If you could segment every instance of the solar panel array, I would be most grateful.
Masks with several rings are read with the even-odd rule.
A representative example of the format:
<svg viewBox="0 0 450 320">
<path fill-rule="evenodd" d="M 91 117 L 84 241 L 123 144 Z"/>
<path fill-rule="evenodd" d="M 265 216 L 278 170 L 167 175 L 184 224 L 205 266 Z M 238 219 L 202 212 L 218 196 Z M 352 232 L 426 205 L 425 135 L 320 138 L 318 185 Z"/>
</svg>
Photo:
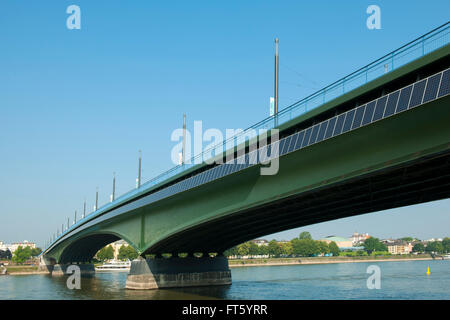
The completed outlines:
<svg viewBox="0 0 450 320">
<path fill-rule="evenodd" d="M 450 68 L 434 75 L 365 104 L 305 129 L 259 149 L 191 177 L 150 195 L 148 199 L 152 202 L 193 188 L 236 172 L 257 164 L 275 158 L 320 142 L 333 137 L 372 123 L 444 96 L 450 93 Z"/>
</svg>

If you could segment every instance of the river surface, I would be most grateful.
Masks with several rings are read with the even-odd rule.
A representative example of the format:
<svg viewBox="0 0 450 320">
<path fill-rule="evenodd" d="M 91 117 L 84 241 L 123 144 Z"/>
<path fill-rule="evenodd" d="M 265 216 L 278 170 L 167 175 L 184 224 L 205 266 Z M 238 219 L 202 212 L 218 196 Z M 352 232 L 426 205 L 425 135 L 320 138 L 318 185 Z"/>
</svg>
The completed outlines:
<svg viewBox="0 0 450 320">
<path fill-rule="evenodd" d="M 126 273 L 98 273 L 94 276 L 83 277 L 80 290 L 69 290 L 66 285 L 67 277 L 53 277 L 45 275 L 0 276 L 0 299 L 160 299 L 281 299 L 286 300 L 311 299 L 450 299 L 450 260 L 436 260 L 434 261 L 397 261 L 370 263 L 347 263 L 312 265 L 268 266 L 231 268 L 233 285 L 227 286 L 137 291 L 125 289 Z M 381 289 L 367 289 L 367 278 L 372 275 L 365 272 L 370 265 L 380 266 L 381 276 Z M 429 265 L 431 275 L 425 274 Z"/>
</svg>

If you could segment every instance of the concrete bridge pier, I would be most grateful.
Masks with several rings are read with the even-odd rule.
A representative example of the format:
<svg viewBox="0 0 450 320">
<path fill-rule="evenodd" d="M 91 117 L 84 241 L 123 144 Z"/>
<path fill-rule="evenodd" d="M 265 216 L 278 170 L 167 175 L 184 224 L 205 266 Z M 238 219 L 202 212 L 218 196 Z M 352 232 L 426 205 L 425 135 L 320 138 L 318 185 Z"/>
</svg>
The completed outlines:
<svg viewBox="0 0 450 320">
<path fill-rule="evenodd" d="M 170 258 L 162 258 L 144 259 L 141 257 L 132 261 L 130 272 L 127 277 L 126 286 L 127 289 L 147 290 L 151 289 L 181 287 L 203 286 L 226 285 L 231 284 L 231 272 L 229 268 L 227 258 L 223 256 L 209 257 L 210 256 L 198 258 L 191 256 L 183 258 L 175 256 Z"/>
<path fill-rule="evenodd" d="M 69 275 L 73 274 L 73 272 L 69 273 L 67 271 L 68 267 L 72 265 L 77 265 L 80 269 L 80 273 L 82 276 L 85 275 L 91 275 L 95 274 L 95 268 L 93 264 L 55 264 L 51 273 L 53 277 L 54 276 L 60 276 Z"/>
<path fill-rule="evenodd" d="M 54 268 L 54 266 L 56 263 L 54 259 L 49 259 L 42 255 L 39 259 L 39 262 L 38 271 L 43 273 L 47 273 L 51 274 Z"/>
</svg>

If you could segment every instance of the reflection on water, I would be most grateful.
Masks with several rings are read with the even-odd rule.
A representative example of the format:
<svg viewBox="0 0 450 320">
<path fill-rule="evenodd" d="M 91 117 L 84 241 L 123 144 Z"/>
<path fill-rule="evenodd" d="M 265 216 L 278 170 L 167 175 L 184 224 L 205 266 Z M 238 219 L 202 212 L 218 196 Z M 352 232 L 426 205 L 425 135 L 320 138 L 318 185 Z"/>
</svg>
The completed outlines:
<svg viewBox="0 0 450 320">
<path fill-rule="evenodd" d="M 415 261 L 381 262 L 376 264 L 381 268 L 381 290 L 369 290 L 366 285 L 368 275 L 365 270 L 372 263 L 344 263 L 340 264 L 246 267 L 232 268 L 233 285 L 226 286 L 162 289 L 158 290 L 125 290 L 126 273 L 99 273 L 81 278 L 81 290 L 69 290 L 66 285 L 67 277 L 52 277 L 48 275 L 8 276 L 0 276 L 0 299 L 132 299 L 136 300 L 145 299 L 151 300 L 166 299 L 450 299 L 450 261 Z M 430 265 L 431 275 L 427 277 L 426 270 Z"/>
</svg>

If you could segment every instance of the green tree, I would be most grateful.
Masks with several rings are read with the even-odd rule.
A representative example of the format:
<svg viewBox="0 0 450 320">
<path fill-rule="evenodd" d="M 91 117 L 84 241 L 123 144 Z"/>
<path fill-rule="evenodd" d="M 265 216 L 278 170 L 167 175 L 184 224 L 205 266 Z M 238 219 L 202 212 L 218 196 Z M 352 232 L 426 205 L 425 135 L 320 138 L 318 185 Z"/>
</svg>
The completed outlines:
<svg viewBox="0 0 450 320">
<path fill-rule="evenodd" d="M 35 248 L 31 249 L 31 256 L 36 257 L 42 252 L 42 249 L 37 247 L 38 248 Z"/>
<path fill-rule="evenodd" d="M 281 255 L 290 256 L 293 254 L 293 247 L 291 242 L 286 242 L 281 244 Z"/>
<path fill-rule="evenodd" d="M 268 252 L 269 256 L 278 257 L 280 256 L 281 252 L 281 248 L 279 244 L 276 240 L 271 240 L 268 245 Z"/>
<path fill-rule="evenodd" d="M 331 242 L 330 242 L 328 246 L 329 246 L 329 249 L 333 256 L 339 256 L 340 252 L 340 250 L 336 243 L 333 241 Z"/>
<path fill-rule="evenodd" d="M 233 247 L 228 249 L 224 251 L 224 255 L 227 257 L 234 256 L 238 255 L 237 248 L 237 246 L 235 246 Z"/>
<path fill-rule="evenodd" d="M 401 238 L 399 239 L 407 242 L 410 242 L 414 240 L 414 238 L 408 236 L 406 237 Z"/>
<path fill-rule="evenodd" d="M 418 243 L 414 245 L 412 249 L 413 252 L 423 253 L 425 251 L 425 247 L 423 243 Z"/>
<path fill-rule="evenodd" d="M 269 253 L 268 246 L 266 245 L 263 245 L 259 246 L 258 254 L 261 255 L 268 255 Z"/>
<path fill-rule="evenodd" d="M 435 241 L 428 243 L 425 249 L 426 252 L 433 253 L 431 252 L 438 253 L 442 253 L 444 252 L 444 248 L 441 242 L 439 241 Z"/>
<path fill-rule="evenodd" d="M 301 240 L 305 239 L 312 240 L 312 237 L 310 233 L 306 231 L 302 232 L 301 232 L 299 236 L 300 241 Z"/>
<path fill-rule="evenodd" d="M 123 260 L 128 260 L 126 259 L 133 260 L 137 258 L 139 254 L 138 253 L 134 248 L 130 246 L 122 245 L 119 250 L 118 257 L 118 259 Z"/>
<path fill-rule="evenodd" d="M 22 264 L 31 257 L 31 253 L 32 253 L 31 249 L 28 246 L 24 248 L 21 246 L 19 246 L 14 252 L 13 254 L 12 261 L 18 264 Z"/>
<path fill-rule="evenodd" d="M 260 251 L 258 246 L 257 244 L 253 242 L 249 242 L 249 254 L 250 256 L 254 256 L 258 255 Z"/>
<path fill-rule="evenodd" d="M 326 242 L 322 241 L 317 241 L 317 243 L 318 253 L 325 254 L 326 254 L 330 253 L 330 249 L 328 244 Z"/>
<path fill-rule="evenodd" d="M 250 246 L 249 242 L 245 242 L 239 245 L 238 245 L 237 249 L 238 255 L 243 256 L 248 256 L 250 251 Z"/>
<path fill-rule="evenodd" d="M 304 256 L 311 256 L 320 252 L 318 242 L 311 239 L 293 239 L 292 241 L 293 251 L 295 255 Z"/>
<path fill-rule="evenodd" d="M 449 237 L 445 237 L 442 242 L 443 249 L 445 253 L 450 253 L 450 239 Z"/>
<path fill-rule="evenodd" d="M 387 251 L 387 247 L 377 238 L 371 237 L 367 239 L 366 239 L 363 244 L 365 250 L 369 255 L 373 253 L 371 252 L 378 251 Z"/>
<path fill-rule="evenodd" d="M 114 251 L 111 245 L 108 246 L 103 248 L 97 252 L 97 258 L 100 260 L 105 261 L 103 260 L 113 259 L 114 257 Z"/>
</svg>

